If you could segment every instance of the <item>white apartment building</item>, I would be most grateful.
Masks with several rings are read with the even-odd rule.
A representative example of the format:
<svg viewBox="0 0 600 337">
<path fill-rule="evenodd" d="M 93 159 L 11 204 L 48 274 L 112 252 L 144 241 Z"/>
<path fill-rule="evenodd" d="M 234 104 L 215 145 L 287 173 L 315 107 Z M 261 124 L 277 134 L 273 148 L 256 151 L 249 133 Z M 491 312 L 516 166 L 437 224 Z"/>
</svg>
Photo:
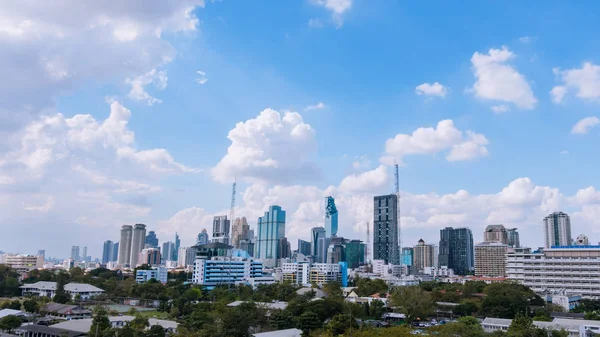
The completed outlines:
<svg viewBox="0 0 600 337">
<path fill-rule="evenodd" d="M 282 273 L 282 281 L 288 281 L 294 284 L 299 284 L 305 286 L 310 285 L 310 281 L 309 277 L 310 273 L 310 263 L 306 262 L 297 262 L 293 263 L 282 263 L 281 273 Z"/>
<path fill-rule="evenodd" d="M 508 279 L 514 280 L 529 287 L 537 293 L 559 293 L 567 295 L 580 295 L 586 298 L 600 298 L 600 246 L 561 246 L 542 250 L 544 252 L 532 252 L 530 248 L 516 248 L 506 253 L 507 273 Z"/>
<path fill-rule="evenodd" d="M 347 264 L 343 262 L 337 263 L 316 263 L 310 264 L 306 262 L 296 262 L 292 263 L 286 263 L 282 264 L 282 280 L 305 286 L 309 286 L 312 284 L 324 284 L 333 281 L 340 281 L 344 287 L 347 282 Z"/>
<path fill-rule="evenodd" d="M 44 263 L 44 257 L 41 255 L 7 254 L 2 254 L 0 257 L 0 263 L 5 264 L 9 266 L 13 269 L 20 274 L 26 273 L 32 270 L 42 268 Z"/>
<path fill-rule="evenodd" d="M 454 270 L 446 266 L 442 266 L 440 267 L 425 267 L 423 270 L 423 274 L 428 275 L 435 276 L 433 277 L 448 276 L 454 276 Z"/>
<path fill-rule="evenodd" d="M 168 280 L 168 270 L 164 267 L 160 266 L 154 268 L 150 270 L 137 270 L 136 275 L 136 283 L 145 283 L 153 279 L 161 283 L 166 284 Z"/>
<path fill-rule="evenodd" d="M 52 298 L 55 296 L 57 283 L 56 282 L 40 281 L 35 283 L 21 286 L 23 296 L 32 295 L 43 296 Z M 101 295 L 104 291 L 104 290 L 88 284 L 78 283 L 69 283 L 64 286 L 65 292 L 73 298 L 78 295 L 79 295 L 81 299 L 88 299 L 95 296 Z"/>
</svg>

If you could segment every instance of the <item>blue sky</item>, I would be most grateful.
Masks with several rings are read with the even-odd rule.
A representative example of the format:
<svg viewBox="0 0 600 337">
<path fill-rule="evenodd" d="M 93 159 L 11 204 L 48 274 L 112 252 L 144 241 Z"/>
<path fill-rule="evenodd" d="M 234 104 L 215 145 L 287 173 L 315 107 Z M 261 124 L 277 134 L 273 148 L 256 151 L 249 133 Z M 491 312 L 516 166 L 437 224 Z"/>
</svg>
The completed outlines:
<svg viewBox="0 0 600 337">
<path fill-rule="evenodd" d="M 0 25 L 0 42 L 11 52 L 0 59 L 5 78 L 14 78 L 14 85 L 5 84 L 5 105 L 0 107 L 7 143 L 0 154 L 1 196 L 6 208 L 0 222 L 3 227 L 26 226 L 47 232 L 50 240 L 32 239 L 18 229 L 0 237 L 0 250 L 30 252 L 46 247 L 52 255 L 66 256 L 70 245 L 87 245 L 96 256 L 104 239 L 117 240 L 120 225 L 144 221 L 163 241 L 179 231 L 188 245 L 214 215 L 228 213 L 233 176 L 239 180 L 236 215 L 246 215 L 252 227 L 271 203 L 281 204 L 288 212 L 288 235 L 292 239 L 307 237 L 309 228 L 321 224 L 323 196 L 331 194 L 339 200 L 341 235 L 364 239 L 372 195 L 393 192 L 392 157 L 400 163 L 406 246 L 422 238 L 435 243 L 438 229 L 448 225 L 472 227 L 477 242 L 485 225 L 500 223 L 519 228 L 527 245 L 541 245 L 541 219 L 551 211 L 564 210 L 572 214 L 573 234 L 586 233 L 594 243 L 600 240 L 600 199 L 596 149 L 600 82 L 597 4 L 557 1 L 448 3 L 441 1 L 401 2 L 378 0 L 208 1 L 181 0 L 167 4 L 149 2 L 144 12 L 133 3 L 115 6 L 65 2 L 64 7 L 42 10 L 25 5 L 3 5 L 6 18 Z M 99 124 L 123 109 L 130 110 L 130 116 L 104 128 L 66 121 L 88 113 Z M 43 119 L 62 114 L 60 128 Z M 65 19 L 62 13 L 68 9 L 82 17 Z M 288 125 L 283 121 L 287 110 L 295 112 Z M 302 130 L 296 139 L 289 133 L 298 124 Z M 277 112 L 268 118 L 260 112 L 270 108 Z M 74 129 L 87 136 L 73 140 Z M 452 120 L 433 132 L 440 121 Z M 70 234 L 60 236 L 47 228 Z"/>
</svg>

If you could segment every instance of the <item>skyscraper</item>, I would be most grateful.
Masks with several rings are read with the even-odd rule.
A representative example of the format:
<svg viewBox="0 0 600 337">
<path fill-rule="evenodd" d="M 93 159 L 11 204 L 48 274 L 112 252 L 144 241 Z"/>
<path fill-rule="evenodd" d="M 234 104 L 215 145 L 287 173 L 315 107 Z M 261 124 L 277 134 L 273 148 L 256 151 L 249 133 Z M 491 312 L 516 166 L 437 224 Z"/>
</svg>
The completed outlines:
<svg viewBox="0 0 600 337">
<path fill-rule="evenodd" d="M 87 262 L 88 260 L 87 252 L 87 248 L 88 247 L 84 246 L 82 252 L 81 260 Z"/>
<path fill-rule="evenodd" d="M 543 219 L 545 234 L 545 248 L 550 248 L 553 246 L 566 246 L 571 245 L 572 241 L 571 230 L 570 217 L 566 213 L 560 212 L 554 212 Z"/>
<path fill-rule="evenodd" d="M 130 267 L 134 268 L 138 265 L 138 261 L 140 256 L 140 253 L 144 247 L 145 240 L 146 234 L 146 225 L 142 224 L 135 224 L 133 228 L 132 239 L 131 244 L 130 263 Z"/>
<path fill-rule="evenodd" d="M 122 266 L 129 266 L 131 259 L 132 234 L 133 229 L 132 225 L 123 225 L 121 228 L 119 248 L 118 255 L 118 264 Z"/>
<path fill-rule="evenodd" d="M 236 218 L 232 227 L 231 234 L 231 245 L 235 248 L 240 248 L 240 241 L 249 239 L 248 234 L 249 230 L 249 226 L 245 217 L 240 218 Z"/>
<path fill-rule="evenodd" d="M 38 251 L 37 255 L 42 257 L 43 260 L 45 260 L 45 250 L 38 250 Z"/>
<path fill-rule="evenodd" d="M 114 246 L 112 240 L 108 240 L 104 242 L 103 246 L 102 263 L 105 264 L 112 261 L 112 257 Z"/>
<path fill-rule="evenodd" d="M 163 263 L 166 263 L 166 261 L 175 261 L 173 252 L 175 248 L 175 247 L 174 243 L 169 241 L 170 242 L 164 242 L 162 246 L 162 259 Z"/>
<path fill-rule="evenodd" d="M 324 238 L 326 233 L 324 228 L 322 227 L 315 227 L 311 229 L 311 254 L 314 258 L 314 262 L 318 262 L 322 259 L 319 259 L 319 251 L 318 247 L 319 243 L 319 239 Z"/>
<path fill-rule="evenodd" d="M 173 257 L 173 261 L 178 261 L 179 252 L 180 244 L 180 239 L 178 234 L 176 231 L 175 236 L 174 246 Z"/>
<path fill-rule="evenodd" d="M 435 267 L 435 246 L 432 244 L 426 244 L 421 238 L 413 249 L 413 253 L 414 255 L 413 260 L 413 264 L 417 271 L 422 270 L 427 267 Z"/>
<path fill-rule="evenodd" d="M 520 248 L 520 242 L 518 230 L 517 228 L 513 228 L 511 229 L 507 229 L 507 235 L 508 239 L 507 244 L 509 247 L 516 248 Z"/>
<path fill-rule="evenodd" d="M 230 220 L 228 220 L 226 215 L 221 216 L 215 216 L 213 219 L 213 229 L 212 242 L 218 242 L 226 244 L 229 244 L 230 224 Z"/>
<path fill-rule="evenodd" d="M 324 223 L 325 233 L 326 237 L 334 237 L 337 235 L 338 227 L 338 212 L 336 207 L 334 198 L 330 196 L 325 198 L 325 215 L 324 219 L 325 219 Z"/>
<path fill-rule="evenodd" d="M 203 245 L 208 243 L 209 241 L 209 237 L 206 229 L 202 229 L 202 231 L 198 234 L 197 239 L 197 245 Z"/>
<path fill-rule="evenodd" d="M 454 271 L 457 275 L 466 275 L 471 273 L 474 268 L 474 244 L 471 230 L 467 228 L 457 228 L 447 227 L 444 229 L 440 230 L 440 236 L 438 265 L 439 267 L 446 266 Z"/>
<path fill-rule="evenodd" d="M 145 238 L 145 245 L 148 246 L 152 248 L 158 248 L 159 241 L 154 231 L 149 231 L 148 235 Z"/>
<path fill-rule="evenodd" d="M 311 250 L 311 242 L 306 241 L 304 240 L 298 239 L 298 253 L 308 256 L 312 255 Z"/>
<path fill-rule="evenodd" d="M 118 261 L 119 247 L 119 242 L 115 242 L 113 245 L 112 256 L 111 254 L 110 261 L 112 262 L 116 262 Z"/>
<path fill-rule="evenodd" d="M 374 197 L 374 210 L 373 233 L 373 259 L 384 260 L 386 264 L 399 264 L 398 228 L 397 209 L 398 201 L 396 193 L 391 195 L 378 196 Z"/>
<path fill-rule="evenodd" d="M 157 248 L 144 248 L 139 254 L 139 256 L 138 261 L 139 265 L 147 264 L 148 265 L 160 265 L 161 263 L 161 254 L 159 249 Z"/>
<path fill-rule="evenodd" d="M 414 256 L 414 249 L 411 247 L 403 247 L 402 250 L 402 256 L 403 262 L 402 264 L 409 267 L 412 266 L 413 266 Z"/>
<path fill-rule="evenodd" d="M 74 261 L 79 261 L 79 256 L 80 258 L 79 251 L 80 247 L 78 246 L 72 246 L 71 253 L 71 259 Z"/>
<path fill-rule="evenodd" d="M 495 241 L 488 241 L 475 245 L 475 276 L 498 277 L 506 277 L 506 261 L 507 245 L 503 243 Z"/>
<path fill-rule="evenodd" d="M 508 233 L 505 227 L 500 224 L 495 225 L 488 225 L 484 231 L 484 242 L 498 242 L 504 244 L 508 244 Z"/>
<path fill-rule="evenodd" d="M 345 243 L 345 260 L 348 264 L 348 268 L 352 269 L 356 268 L 365 263 L 365 249 L 366 245 L 362 241 L 358 240 L 352 240 Z"/>
<path fill-rule="evenodd" d="M 263 216 L 258 218 L 257 229 L 258 233 L 258 237 L 255 249 L 255 258 L 263 260 L 264 265 L 272 266 L 277 263 L 278 255 L 278 249 L 281 239 L 285 237 L 285 230 L 286 212 L 282 210 L 280 206 L 274 205 L 269 207 L 269 209 Z M 266 261 L 268 260 L 276 260 L 274 261 Z"/>
</svg>

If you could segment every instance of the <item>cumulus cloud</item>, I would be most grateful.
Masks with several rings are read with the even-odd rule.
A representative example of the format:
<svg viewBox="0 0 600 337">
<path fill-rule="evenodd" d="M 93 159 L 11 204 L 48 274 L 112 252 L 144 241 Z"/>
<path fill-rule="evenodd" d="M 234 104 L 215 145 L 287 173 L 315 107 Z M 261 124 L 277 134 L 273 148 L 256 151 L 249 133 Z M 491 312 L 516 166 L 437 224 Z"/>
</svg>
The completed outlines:
<svg viewBox="0 0 600 337">
<path fill-rule="evenodd" d="M 391 164 L 395 158 L 400 161 L 407 155 L 432 154 L 450 150 L 446 157 L 447 161 L 457 161 L 468 160 L 483 156 L 488 156 L 488 151 L 486 147 L 489 143 L 485 136 L 468 130 L 464 133 L 455 127 L 452 120 L 443 120 L 438 123 L 436 128 L 419 128 L 410 135 L 404 134 L 399 134 L 392 138 L 387 140 L 385 144 L 385 154 L 382 160 L 385 163 Z"/>
<path fill-rule="evenodd" d="M 571 133 L 574 134 L 586 134 L 594 127 L 600 123 L 600 119 L 595 116 L 591 116 L 593 117 L 587 117 L 580 120 L 572 127 Z"/>
<path fill-rule="evenodd" d="M 285 181 L 289 182 L 317 178 L 320 172 L 312 160 L 316 149 L 315 132 L 309 124 L 304 123 L 301 114 L 294 112 L 287 112 L 281 113 L 271 109 L 265 109 L 255 118 L 239 123 L 229 132 L 228 137 L 231 143 L 226 154 L 212 170 L 213 175 L 216 180 L 222 182 L 230 182 L 237 176 L 243 179 L 254 182 L 258 181 L 275 183 Z"/>
<path fill-rule="evenodd" d="M 353 174 L 346 177 L 341 181 L 339 188 L 342 191 L 350 193 L 377 191 L 390 186 L 390 179 L 388 175 L 388 167 L 381 165 L 378 168 L 358 174 Z"/>
<path fill-rule="evenodd" d="M 162 90 L 166 88 L 168 79 L 167 74 L 165 70 L 157 71 L 156 69 L 152 69 L 152 70 L 142 75 L 138 76 L 134 78 L 127 78 L 124 82 L 132 87 L 128 95 L 128 97 L 134 100 L 142 101 L 146 102 L 150 106 L 156 103 L 161 103 L 161 100 L 151 96 L 145 91 L 145 87 L 150 84 L 154 84 L 157 89 Z"/>
<path fill-rule="evenodd" d="M 318 19 L 314 18 L 310 18 L 308 22 L 308 27 L 313 28 L 320 28 L 324 27 L 324 25 L 322 21 Z"/>
<path fill-rule="evenodd" d="M 475 52 L 471 59 L 474 74 L 477 79 L 476 83 L 473 85 L 472 90 L 476 96 L 483 99 L 511 103 L 521 109 L 533 109 L 537 102 L 529 84 L 523 76 L 508 62 L 516 56 L 508 48 L 504 47 L 501 49 L 490 49 L 487 54 Z"/>
<path fill-rule="evenodd" d="M 576 91 L 576 97 L 585 100 L 597 101 L 600 97 L 600 66 L 597 65 L 590 62 L 585 62 L 581 68 L 577 68 L 565 70 L 561 70 L 558 68 L 553 69 L 554 72 L 562 82 L 562 84 L 553 88 L 551 92 L 552 99 L 556 103 L 562 102 L 563 98 L 570 89 Z"/>
<path fill-rule="evenodd" d="M 352 0 L 311 0 L 311 3 L 317 6 L 324 7 L 332 13 L 332 18 L 337 28 L 342 27 L 343 23 L 343 14 L 349 10 L 352 6 Z"/>
<path fill-rule="evenodd" d="M 433 84 L 428 83 L 424 83 L 420 85 L 415 88 L 415 92 L 419 95 L 432 96 L 445 97 L 447 93 L 447 88 L 439 83 L 438 82 L 434 82 Z"/>
<path fill-rule="evenodd" d="M 316 104 L 307 106 L 305 109 L 306 111 L 315 110 L 320 110 L 325 108 L 326 106 L 323 102 L 319 102 Z"/>
</svg>

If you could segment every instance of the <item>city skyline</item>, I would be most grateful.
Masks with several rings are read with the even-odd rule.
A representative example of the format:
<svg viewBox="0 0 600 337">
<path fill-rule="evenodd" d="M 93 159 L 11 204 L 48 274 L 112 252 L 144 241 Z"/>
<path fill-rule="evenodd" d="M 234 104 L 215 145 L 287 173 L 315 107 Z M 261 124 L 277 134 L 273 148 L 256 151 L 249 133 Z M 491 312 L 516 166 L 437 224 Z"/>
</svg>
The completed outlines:
<svg viewBox="0 0 600 337">
<path fill-rule="evenodd" d="M 4 142 L 0 150 L 0 250 L 30 254 L 44 248 L 47 256 L 68 256 L 68 246 L 88 247 L 88 255 L 100 257 L 104 240 L 120 241 L 118 232 L 122 225 L 147 224 L 159 238 L 171 241 L 176 231 L 182 239 L 181 246 L 190 246 L 201 229 L 210 229 L 214 216 L 231 214 L 231 184 L 237 182 L 235 214 L 246 216 L 251 227 L 268 206 L 277 204 L 287 211 L 286 227 L 288 242 L 310 238 L 310 228 L 322 225 L 323 198 L 332 195 L 339 214 L 338 236 L 366 241 L 366 225 L 372 221 L 372 197 L 394 193 L 392 164 L 400 164 L 402 242 L 434 241 L 439 228 L 469 226 L 479 242 L 484 226 L 502 223 L 507 228 L 518 228 L 524 246 L 544 246 L 540 219 L 555 211 L 570 213 L 574 238 L 585 233 L 593 244 L 599 241 L 600 179 L 593 171 L 600 161 L 594 154 L 599 140 L 600 60 L 595 55 L 595 33 L 600 25 L 591 15 L 600 4 L 553 3 L 542 6 L 519 2 L 506 4 L 471 1 L 460 10 L 448 2 L 428 4 L 355 0 L 337 1 L 338 6 L 326 6 L 327 1 L 300 0 L 255 7 L 253 3 L 193 0 L 131 4 L 115 15 L 112 5 L 82 6 L 67 0 L 60 6 L 29 6 L 18 1 L 0 6 L 8 21 L 0 36 L 7 57 L 0 60 L 5 77 L 19 82 L 6 82 L 0 91 L 0 120 Z M 106 17 L 119 17 L 102 25 L 96 23 Z M 40 234 L 33 238 L 22 227 Z"/>
</svg>

